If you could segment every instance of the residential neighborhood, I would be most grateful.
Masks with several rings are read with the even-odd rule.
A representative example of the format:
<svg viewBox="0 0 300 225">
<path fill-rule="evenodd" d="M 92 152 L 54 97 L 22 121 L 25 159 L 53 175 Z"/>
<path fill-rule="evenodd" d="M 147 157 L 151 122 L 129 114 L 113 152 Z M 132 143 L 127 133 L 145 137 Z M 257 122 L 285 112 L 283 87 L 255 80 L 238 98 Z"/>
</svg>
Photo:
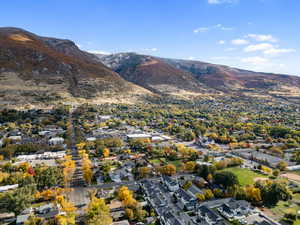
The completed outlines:
<svg viewBox="0 0 300 225">
<path fill-rule="evenodd" d="M 227 103 L 237 110 L 228 112 L 215 102 L 208 102 L 197 108 L 168 105 L 159 109 L 153 106 L 94 105 L 80 106 L 64 105 L 48 110 L 1 111 L 1 124 L 0 199 L 1 209 L 0 218 L 1 224 L 30 224 L 34 221 L 40 221 L 44 224 L 91 224 L 101 218 L 104 224 L 133 224 L 190 225 L 194 224 L 213 225 L 243 224 L 274 225 L 298 222 L 300 177 L 297 167 L 300 163 L 299 150 L 300 131 L 298 130 L 299 116 L 289 115 L 294 121 L 284 125 L 285 111 L 290 114 L 289 106 L 269 110 L 280 110 L 281 114 L 274 114 L 272 118 L 261 119 L 267 115 L 256 105 L 249 106 L 247 116 L 239 117 L 241 109 L 235 102 Z M 260 125 L 266 123 L 267 119 L 280 120 L 282 125 Z M 97 219 L 91 210 L 100 210 L 102 216 Z M 227 116 L 226 122 L 219 116 Z"/>
</svg>

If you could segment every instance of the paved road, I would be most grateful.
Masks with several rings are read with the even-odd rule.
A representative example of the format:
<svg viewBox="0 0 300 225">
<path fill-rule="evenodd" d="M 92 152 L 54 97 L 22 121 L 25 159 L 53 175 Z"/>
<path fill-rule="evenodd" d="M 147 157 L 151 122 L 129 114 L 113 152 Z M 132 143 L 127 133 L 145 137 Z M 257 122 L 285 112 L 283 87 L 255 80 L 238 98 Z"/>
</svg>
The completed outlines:
<svg viewBox="0 0 300 225">
<path fill-rule="evenodd" d="M 83 177 L 81 166 L 81 160 L 79 156 L 77 147 L 76 146 L 76 138 L 75 134 L 74 125 L 73 115 L 74 111 L 72 110 L 71 109 L 69 116 L 70 123 L 71 127 L 71 149 L 72 159 L 75 160 L 76 166 L 76 168 L 74 174 L 73 174 L 70 186 L 74 188 L 75 187 L 82 187 L 86 185 L 85 181 Z"/>
</svg>

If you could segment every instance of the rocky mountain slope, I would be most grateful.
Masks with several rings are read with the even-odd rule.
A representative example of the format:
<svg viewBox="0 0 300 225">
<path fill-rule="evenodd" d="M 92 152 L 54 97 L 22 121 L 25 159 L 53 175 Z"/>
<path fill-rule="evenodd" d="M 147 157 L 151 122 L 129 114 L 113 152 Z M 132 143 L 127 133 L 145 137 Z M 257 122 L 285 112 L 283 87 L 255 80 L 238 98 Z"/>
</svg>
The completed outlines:
<svg viewBox="0 0 300 225">
<path fill-rule="evenodd" d="M 149 94 L 150 92 L 144 89 L 126 81 L 113 71 L 102 64 L 97 57 L 92 54 L 82 51 L 71 41 L 52 38 L 41 37 L 21 29 L 13 28 L 0 28 L 0 86 L 1 84 L 0 97 L 1 103 L 31 102 L 68 101 L 74 101 L 79 99 L 91 101 L 104 98 L 130 98 L 137 95 Z"/>
<path fill-rule="evenodd" d="M 223 93 L 223 95 L 241 95 L 272 98 L 287 98 L 298 101 L 300 96 L 300 77 L 295 76 L 265 73 L 261 73 L 224 66 L 197 61 L 160 58 L 132 53 L 118 53 L 120 54 L 98 56 L 103 63 L 121 75 L 125 79 L 140 85 L 148 89 L 153 89 L 157 90 L 157 85 L 162 83 L 166 86 L 172 86 L 178 89 L 182 89 L 200 93 Z M 164 92 L 165 88 L 160 90 Z"/>
<path fill-rule="evenodd" d="M 150 96 L 170 96 L 184 98 L 231 96 L 245 96 L 284 99 L 289 101 L 300 102 L 300 77 L 265 73 L 260 73 L 196 61 L 159 58 L 153 56 L 141 55 L 134 53 L 122 53 L 110 55 L 95 55 L 81 50 L 70 40 L 42 37 L 18 28 L 0 28 L 0 105 L 11 104 L 25 104 L 29 103 L 38 104 L 51 104 L 55 102 L 88 102 L 92 103 L 113 102 L 133 102 L 146 99 Z"/>
<path fill-rule="evenodd" d="M 103 63 L 107 66 L 111 68 L 121 76 L 128 81 L 132 82 L 145 88 L 155 93 L 162 94 L 175 94 L 186 93 L 184 94 L 192 93 L 196 95 L 198 94 L 200 95 L 205 93 L 214 92 L 213 90 L 199 82 L 195 78 L 192 73 L 177 68 L 173 66 L 158 58 L 152 56 L 140 55 L 133 53 L 118 53 L 120 54 L 106 55 L 98 56 Z"/>
</svg>

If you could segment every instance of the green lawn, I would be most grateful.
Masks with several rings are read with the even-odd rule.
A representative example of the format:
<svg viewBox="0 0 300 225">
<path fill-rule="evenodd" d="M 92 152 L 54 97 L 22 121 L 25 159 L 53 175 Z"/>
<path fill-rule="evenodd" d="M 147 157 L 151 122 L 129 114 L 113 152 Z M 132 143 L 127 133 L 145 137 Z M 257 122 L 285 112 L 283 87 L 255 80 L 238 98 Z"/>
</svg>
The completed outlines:
<svg viewBox="0 0 300 225">
<path fill-rule="evenodd" d="M 277 216 L 275 217 L 281 218 L 283 217 L 285 213 L 296 213 L 300 210 L 300 206 L 299 206 L 295 203 L 291 201 L 283 202 L 285 201 L 279 201 L 277 205 L 274 207 L 269 209 Z"/>
<path fill-rule="evenodd" d="M 166 163 L 170 164 L 174 164 L 172 165 L 176 166 L 176 168 L 178 168 L 182 165 L 182 161 L 180 160 L 176 160 L 172 161 L 169 161 Z"/>
<path fill-rule="evenodd" d="M 245 168 L 234 167 L 228 168 L 227 168 L 222 171 L 229 171 L 235 174 L 237 177 L 239 181 L 240 185 L 244 186 L 249 185 L 251 185 L 255 183 L 254 179 L 259 177 L 263 178 L 267 178 L 267 176 L 262 174 L 257 173 Z"/>
</svg>

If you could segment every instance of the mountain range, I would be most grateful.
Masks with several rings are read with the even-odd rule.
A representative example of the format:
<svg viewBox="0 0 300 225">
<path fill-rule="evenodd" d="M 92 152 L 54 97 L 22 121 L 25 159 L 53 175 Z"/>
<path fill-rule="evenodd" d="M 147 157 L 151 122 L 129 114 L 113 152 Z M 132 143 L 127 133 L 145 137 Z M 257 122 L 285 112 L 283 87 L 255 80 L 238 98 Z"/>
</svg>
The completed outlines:
<svg viewBox="0 0 300 225">
<path fill-rule="evenodd" d="M 178 98 L 198 98 L 228 96 L 233 95 L 266 98 L 278 98 L 293 102 L 300 101 L 300 77 L 288 75 L 256 72 L 197 61 L 187 60 L 162 58 L 134 53 L 121 53 L 109 55 L 92 54 L 79 49 L 75 43 L 69 40 L 46 37 L 42 37 L 22 29 L 5 27 L 0 29 L 0 104 L 48 104 L 56 102 L 90 102 L 94 103 L 113 102 L 129 102 L 144 101 L 146 96 L 160 97 L 171 96 Z"/>
</svg>

